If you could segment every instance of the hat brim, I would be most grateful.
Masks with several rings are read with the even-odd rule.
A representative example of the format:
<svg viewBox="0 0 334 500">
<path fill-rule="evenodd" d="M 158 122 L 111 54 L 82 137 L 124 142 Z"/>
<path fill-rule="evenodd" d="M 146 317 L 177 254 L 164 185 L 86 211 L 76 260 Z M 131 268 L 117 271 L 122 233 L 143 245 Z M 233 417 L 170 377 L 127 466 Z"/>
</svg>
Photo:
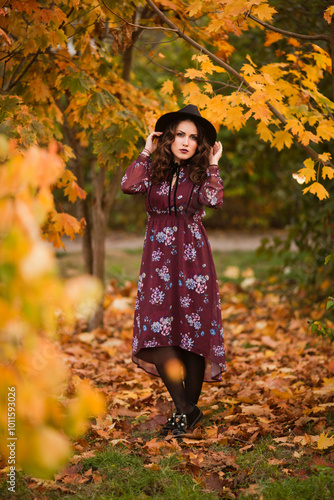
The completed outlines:
<svg viewBox="0 0 334 500">
<path fill-rule="evenodd" d="M 200 116 L 197 116 L 191 113 L 178 111 L 174 112 L 167 113 L 161 116 L 157 121 L 155 127 L 155 131 L 159 132 L 163 132 L 169 124 L 175 121 L 180 121 L 188 119 L 192 121 L 196 124 L 197 123 L 201 124 L 204 130 L 205 135 L 211 147 L 215 144 L 217 137 L 217 133 L 213 125 L 206 119 Z"/>
</svg>

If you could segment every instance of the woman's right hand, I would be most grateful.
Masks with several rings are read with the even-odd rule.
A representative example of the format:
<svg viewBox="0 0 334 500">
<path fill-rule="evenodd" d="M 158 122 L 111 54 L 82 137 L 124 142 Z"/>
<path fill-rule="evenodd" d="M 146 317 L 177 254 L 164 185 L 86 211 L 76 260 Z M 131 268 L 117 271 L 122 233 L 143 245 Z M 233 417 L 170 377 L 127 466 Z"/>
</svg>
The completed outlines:
<svg viewBox="0 0 334 500">
<path fill-rule="evenodd" d="M 147 138 L 146 140 L 145 149 L 149 151 L 151 154 L 156 150 L 157 146 L 158 139 L 162 133 L 163 132 L 152 132 Z"/>
</svg>

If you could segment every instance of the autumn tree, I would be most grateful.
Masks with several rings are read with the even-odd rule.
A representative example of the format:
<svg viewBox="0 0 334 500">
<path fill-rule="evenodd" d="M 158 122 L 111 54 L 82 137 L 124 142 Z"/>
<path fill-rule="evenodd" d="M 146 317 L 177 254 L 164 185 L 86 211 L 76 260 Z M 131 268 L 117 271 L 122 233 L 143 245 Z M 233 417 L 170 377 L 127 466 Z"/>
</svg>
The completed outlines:
<svg viewBox="0 0 334 500">
<path fill-rule="evenodd" d="M 66 213 L 62 205 L 58 205 L 58 214 L 49 217 L 44 226 L 44 232 L 56 247 L 63 246 L 60 235 L 67 234 L 74 238 L 75 230 L 84 234 L 83 239 L 86 270 L 104 280 L 104 244 L 109 212 L 112 208 L 122 173 L 124 160 L 127 164 L 136 154 L 138 140 L 145 135 L 148 125 L 154 123 L 155 111 L 160 103 L 153 92 L 130 84 L 128 80 L 131 67 L 131 46 L 142 30 L 136 31 L 126 23 L 116 24 L 102 3 L 97 1 L 59 0 L 54 1 L 12 0 L 4 3 L 0 11 L 1 19 L 1 121 L 0 132 L 15 141 L 16 146 L 22 151 L 31 144 L 47 145 L 52 138 L 58 142 L 62 156 L 68 167 L 55 187 L 62 188 L 71 203 L 78 198 L 80 223 Z M 144 15 L 150 9 L 138 3 L 129 2 L 130 7 L 124 6 L 124 16 Z M 103 317 L 101 311 L 91 325 L 99 323 Z"/>
</svg>

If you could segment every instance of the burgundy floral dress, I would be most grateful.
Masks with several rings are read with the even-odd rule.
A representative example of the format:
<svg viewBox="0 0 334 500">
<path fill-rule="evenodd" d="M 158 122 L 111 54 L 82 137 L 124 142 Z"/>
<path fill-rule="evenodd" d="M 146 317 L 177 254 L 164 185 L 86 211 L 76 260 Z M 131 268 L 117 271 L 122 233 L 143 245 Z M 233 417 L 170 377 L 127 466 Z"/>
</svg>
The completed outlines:
<svg viewBox="0 0 334 500">
<path fill-rule="evenodd" d="M 151 159 L 140 153 L 138 158 L 127 169 L 122 180 L 121 187 L 123 192 L 129 194 L 146 194 L 145 205 L 148 216 L 135 310 L 133 337 L 133 361 L 149 373 L 158 375 L 155 366 L 150 358 L 151 347 L 162 346 L 177 346 L 205 357 L 206 362 L 205 381 L 221 381 L 221 373 L 226 370 L 224 342 L 221 315 L 221 306 L 217 279 L 211 250 L 206 233 L 201 220 L 204 215 L 204 206 L 219 208 L 223 201 L 223 182 L 219 174 L 219 166 L 210 166 L 207 171 L 207 179 L 202 186 L 194 185 L 190 179 L 187 165 L 180 166 L 177 172 L 177 179 L 174 186 L 167 180 L 158 185 L 151 185 L 149 178 L 149 171 Z"/>
</svg>

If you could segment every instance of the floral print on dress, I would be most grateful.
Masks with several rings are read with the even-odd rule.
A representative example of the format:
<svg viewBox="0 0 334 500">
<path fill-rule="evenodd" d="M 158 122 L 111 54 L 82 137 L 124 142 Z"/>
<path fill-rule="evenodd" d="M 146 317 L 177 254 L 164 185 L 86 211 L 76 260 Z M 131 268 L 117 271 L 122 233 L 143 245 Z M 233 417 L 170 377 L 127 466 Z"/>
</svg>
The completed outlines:
<svg viewBox="0 0 334 500">
<path fill-rule="evenodd" d="M 200 230 L 199 232 L 199 227 L 197 223 L 191 223 L 193 224 L 188 224 L 188 228 L 189 228 L 192 235 L 198 240 L 200 240 L 202 236 L 201 235 Z"/>
<path fill-rule="evenodd" d="M 197 254 L 195 249 L 192 244 L 185 244 L 184 247 L 184 259 L 187 261 L 193 262 L 196 260 L 196 256 Z"/>
<path fill-rule="evenodd" d="M 145 348 L 149 348 L 156 347 L 159 345 L 156 339 L 151 339 L 153 340 L 148 340 L 144 342 L 144 344 Z"/>
<path fill-rule="evenodd" d="M 156 271 L 159 277 L 166 282 L 169 282 L 170 280 L 170 276 L 168 267 L 165 265 L 161 268 L 156 268 Z"/>
<path fill-rule="evenodd" d="M 225 350 L 224 345 L 217 345 L 213 346 L 213 351 L 216 356 L 221 356 L 225 355 Z"/>
<path fill-rule="evenodd" d="M 174 233 L 179 229 L 175 226 L 173 227 L 164 227 L 162 231 L 161 231 L 156 235 L 156 239 L 159 243 L 163 243 L 167 246 L 171 245 L 175 241 L 175 237 Z"/>
<path fill-rule="evenodd" d="M 207 290 L 207 286 L 206 282 L 210 279 L 208 275 L 194 275 L 193 277 L 186 280 L 186 287 L 190 290 L 195 290 L 197 293 L 202 294 Z"/>
<path fill-rule="evenodd" d="M 154 322 L 151 327 L 153 332 L 155 333 L 159 333 L 162 335 L 166 336 L 170 334 L 172 329 L 171 327 L 173 319 L 173 317 L 166 317 L 164 318 L 160 318 L 159 322 Z"/>
<path fill-rule="evenodd" d="M 186 315 L 186 319 L 187 319 L 189 325 L 194 327 L 196 330 L 201 329 L 201 325 L 200 316 L 198 313 L 193 313 L 190 315 Z"/>
<path fill-rule="evenodd" d="M 153 305 L 162 304 L 163 301 L 165 297 L 165 293 L 159 288 L 161 287 L 157 287 L 152 290 L 151 295 L 149 302 Z"/>
<path fill-rule="evenodd" d="M 181 307 L 186 308 L 188 308 L 191 304 L 192 301 L 189 295 L 185 296 L 181 296 L 180 299 L 180 303 Z"/>
<path fill-rule="evenodd" d="M 163 254 L 161 250 L 159 248 L 158 250 L 154 250 L 152 253 L 152 260 L 153 262 L 157 262 L 160 261 L 161 257 Z"/>
<path fill-rule="evenodd" d="M 186 334 L 182 336 L 181 342 L 180 344 L 181 348 L 185 349 L 186 350 L 191 350 L 194 344 L 194 340 L 187 334 Z"/>
<path fill-rule="evenodd" d="M 135 335 L 133 338 L 132 346 L 133 350 L 136 350 L 138 346 L 138 339 Z"/>
<path fill-rule="evenodd" d="M 166 181 L 164 181 L 160 186 L 159 191 L 158 189 L 157 194 L 162 195 L 168 195 L 169 191 L 169 183 Z"/>
</svg>

